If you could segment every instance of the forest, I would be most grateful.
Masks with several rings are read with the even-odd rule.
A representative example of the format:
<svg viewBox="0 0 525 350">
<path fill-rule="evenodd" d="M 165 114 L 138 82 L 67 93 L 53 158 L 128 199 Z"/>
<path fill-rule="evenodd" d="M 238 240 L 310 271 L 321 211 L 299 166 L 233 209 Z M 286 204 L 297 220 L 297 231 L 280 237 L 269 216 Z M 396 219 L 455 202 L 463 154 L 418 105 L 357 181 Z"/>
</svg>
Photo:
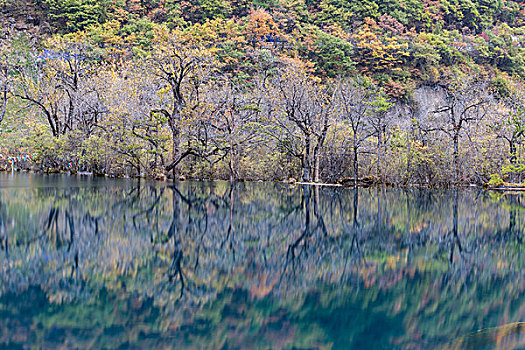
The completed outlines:
<svg viewBox="0 0 525 350">
<path fill-rule="evenodd" d="M 46 172 L 85 172 L 108 176 L 188 179 L 265 180 L 342 183 L 355 186 L 369 184 L 436 186 L 519 183 L 525 179 L 525 156 L 523 146 L 525 134 L 525 4 L 519 1 L 455 0 L 190 0 L 0 0 L 0 170 L 22 169 Z"/>
</svg>

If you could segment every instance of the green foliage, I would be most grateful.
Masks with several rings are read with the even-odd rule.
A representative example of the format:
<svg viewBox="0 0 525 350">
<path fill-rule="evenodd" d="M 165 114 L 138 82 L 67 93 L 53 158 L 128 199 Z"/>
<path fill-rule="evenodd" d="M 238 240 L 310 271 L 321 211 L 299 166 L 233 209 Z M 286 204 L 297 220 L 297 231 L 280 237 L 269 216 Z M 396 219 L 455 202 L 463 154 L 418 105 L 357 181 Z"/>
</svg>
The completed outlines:
<svg viewBox="0 0 525 350">
<path fill-rule="evenodd" d="M 356 20 L 363 19 L 367 17 L 374 18 L 378 17 L 378 10 L 379 6 L 376 2 L 368 0 L 364 1 L 327 0 L 322 0 L 319 5 L 321 11 L 316 15 L 318 23 L 336 23 L 340 25 L 344 28 L 351 28 Z"/>
<path fill-rule="evenodd" d="M 110 4 L 110 0 L 42 0 L 42 5 L 47 11 L 49 18 L 57 27 L 60 31 L 67 32 L 72 32 L 83 29 L 90 25 L 95 25 L 104 22 L 107 18 L 107 12 Z"/>
<path fill-rule="evenodd" d="M 269 9 L 267 8 L 278 6 L 278 0 L 252 0 L 253 7 L 255 8 L 259 8 Z"/>
<path fill-rule="evenodd" d="M 33 127 L 26 141 L 28 146 L 35 154 L 35 159 L 38 165 L 41 166 L 44 171 L 52 170 L 54 171 L 59 169 L 65 162 L 64 162 L 66 154 L 66 146 L 68 141 L 67 137 L 63 136 L 58 138 L 52 136 L 44 125 L 39 124 Z"/>
<path fill-rule="evenodd" d="M 525 164 L 513 164 L 506 166 L 502 167 L 502 174 L 504 175 L 512 173 L 515 174 L 520 174 L 525 173 Z"/>
<path fill-rule="evenodd" d="M 495 187 L 500 186 L 504 184 L 504 181 L 499 174 L 492 174 L 488 183 L 489 186 L 491 186 Z"/>
<path fill-rule="evenodd" d="M 146 18 L 139 18 L 141 19 L 132 20 L 122 27 L 120 34 L 130 39 L 141 49 L 146 49 L 150 46 L 152 41 L 154 37 L 154 23 Z"/>
<path fill-rule="evenodd" d="M 494 92 L 499 98 L 508 98 L 510 94 L 509 88 L 510 89 L 508 80 L 503 77 L 499 76 L 497 77 L 491 81 L 490 86 L 491 88 Z"/>
<path fill-rule="evenodd" d="M 371 102 L 372 108 L 373 106 L 372 112 L 375 113 L 385 113 L 389 111 L 393 106 L 393 103 L 389 101 L 383 90 L 381 89 L 374 100 Z"/>
<path fill-rule="evenodd" d="M 109 153 L 107 140 L 105 140 L 101 137 L 97 135 L 92 135 L 83 141 L 77 151 L 78 153 L 77 158 L 79 163 L 83 165 L 87 168 L 91 169 L 97 173 L 104 173 L 104 161 Z"/>
<path fill-rule="evenodd" d="M 386 74 L 387 78 L 381 81 L 397 84 L 426 82 L 435 83 L 440 77 L 442 68 L 482 66 L 488 65 L 510 74 L 525 77 L 525 16 L 519 1 L 459 0 L 369 0 L 363 1 L 349 0 L 180 0 L 151 1 L 71 0 L 30 0 L 31 4 L 41 10 L 54 29 L 65 34 L 87 29 L 97 31 L 94 27 L 116 22 L 118 28 L 112 35 L 123 38 L 134 47 L 129 51 L 142 55 L 151 43 L 155 25 L 164 24 L 170 28 L 191 28 L 204 26 L 215 19 L 232 19 L 247 31 L 243 34 L 252 34 L 249 28 L 241 26 L 247 22 L 251 12 L 261 9 L 268 12 L 282 32 L 280 40 L 298 49 L 300 55 L 315 64 L 315 69 L 319 75 L 333 77 L 353 72 L 354 61 L 360 73 L 369 75 Z M 243 45 L 244 35 L 232 33 L 230 40 L 224 40 L 224 49 L 221 53 L 225 61 L 236 61 L 249 55 Z M 297 53 L 282 46 L 280 54 L 293 57 Z M 217 44 L 216 38 L 209 37 L 209 45 Z M 6 8 L 12 5 L 4 0 Z M 400 77 L 399 70 L 406 73 Z"/>
<path fill-rule="evenodd" d="M 317 46 L 317 52 L 313 55 L 312 59 L 317 65 L 318 70 L 321 74 L 331 77 L 351 75 L 355 71 L 355 64 L 352 59 L 353 53 L 353 46 L 348 42 L 332 35 L 319 31 L 318 31 L 315 43 Z"/>
</svg>

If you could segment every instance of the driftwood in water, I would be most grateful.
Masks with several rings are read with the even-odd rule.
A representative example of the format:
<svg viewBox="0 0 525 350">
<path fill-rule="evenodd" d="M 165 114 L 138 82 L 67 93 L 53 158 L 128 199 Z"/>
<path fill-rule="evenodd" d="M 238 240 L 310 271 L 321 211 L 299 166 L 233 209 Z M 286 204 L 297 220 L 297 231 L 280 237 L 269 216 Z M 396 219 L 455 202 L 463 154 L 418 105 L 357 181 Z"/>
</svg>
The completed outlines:
<svg viewBox="0 0 525 350">
<path fill-rule="evenodd" d="M 520 192 L 525 191 L 525 187 L 490 187 L 487 189 L 497 191 L 513 191 Z"/>
<path fill-rule="evenodd" d="M 521 183 L 506 183 L 505 181 L 505 183 L 498 185 L 491 186 L 487 184 L 486 183 L 485 187 L 490 190 L 501 191 L 525 191 L 525 184 Z"/>
<path fill-rule="evenodd" d="M 371 177 L 364 177 L 366 178 L 361 178 L 356 180 L 355 178 L 344 178 L 338 182 L 340 183 L 340 184 L 346 187 L 355 187 L 357 184 L 357 187 L 369 187 L 373 185 L 375 180 Z"/>
<path fill-rule="evenodd" d="M 322 183 L 308 182 L 296 182 L 292 184 L 298 185 L 302 185 L 317 186 L 322 186 L 335 187 L 339 187 L 343 185 L 339 184 Z"/>
</svg>

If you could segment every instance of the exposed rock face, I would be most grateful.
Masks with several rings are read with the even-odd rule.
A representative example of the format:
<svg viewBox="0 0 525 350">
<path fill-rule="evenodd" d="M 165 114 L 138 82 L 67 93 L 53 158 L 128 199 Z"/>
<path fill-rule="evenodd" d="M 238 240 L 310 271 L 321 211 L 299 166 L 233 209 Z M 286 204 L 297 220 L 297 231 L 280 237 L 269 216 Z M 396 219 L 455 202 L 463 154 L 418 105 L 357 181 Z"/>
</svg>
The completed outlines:
<svg viewBox="0 0 525 350">
<path fill-rule="evenodd" d="M 438 86 L 434 87 L 425 85 L 423 85 L 414 90 L 412 95 L 417 107 L 416 113 L 415 117 L 419 119 L 427 117 L 433 111 L 445 105 L 446 101 L 446 93 L 443 87 Z"/>
<path fill-rule="evenodd" d="M 437 86 L 421 85 L 412 92 L 412 102 L 409 106 L 408 102 L 398 101 L 388 114 L 387 119 L 389 120 L 388 124 L 392 125 L 396 125 L 402 128 L 406 128 L 410 126 L 411 119 L 415 119 L 419 120 L 421 124 L 425 124 L 430 119 L 436 118 L 432 112 L 445 105 L 446 103 L 446 93 L 443 87 Z"/>
<path fill-rule="evenodd" d="M 31 40 L 36 43 L 47 36 L 52 33 L 49 24 L 45 22 L 40 9 L 33 2 L 13 0 L 12 1 L 8 1 L 2 6 L 0 6 L 0 41 L 18 33 L 26 33 Z"/>
</svg>

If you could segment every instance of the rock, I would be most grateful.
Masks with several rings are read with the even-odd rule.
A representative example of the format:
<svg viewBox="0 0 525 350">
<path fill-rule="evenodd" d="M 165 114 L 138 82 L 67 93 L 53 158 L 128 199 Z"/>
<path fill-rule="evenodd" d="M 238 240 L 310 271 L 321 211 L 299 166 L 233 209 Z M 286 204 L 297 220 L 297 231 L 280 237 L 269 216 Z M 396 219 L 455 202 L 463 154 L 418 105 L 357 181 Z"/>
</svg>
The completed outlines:
<svg viewBox="0 0 525 350">
<path fill-rule="evenodd" d="M 29 27 L 27 25 L 23 24 L 17 24 L 15 27 L 16 30 L 20 31 L 24 31 L 29 30 Z"/>
</svg>

